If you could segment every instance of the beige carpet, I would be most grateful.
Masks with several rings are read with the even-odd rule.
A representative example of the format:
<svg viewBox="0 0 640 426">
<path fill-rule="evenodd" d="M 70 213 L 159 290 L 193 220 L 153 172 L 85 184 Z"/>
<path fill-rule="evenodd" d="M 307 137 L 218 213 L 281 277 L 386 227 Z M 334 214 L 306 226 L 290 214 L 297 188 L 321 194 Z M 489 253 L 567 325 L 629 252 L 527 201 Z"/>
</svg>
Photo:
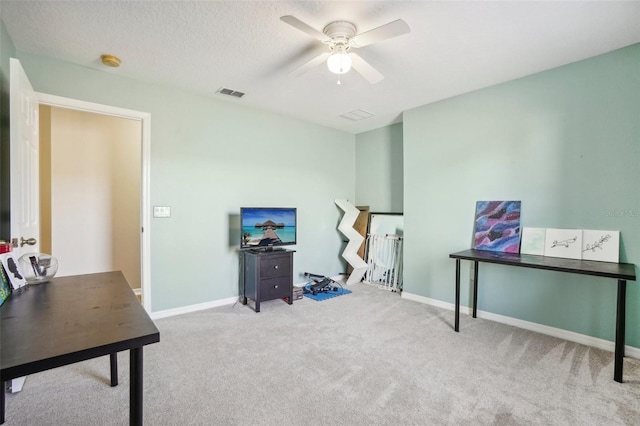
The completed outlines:
<svg viewBox="0 0 640 426">
<path fill-rule="evenodd" d="M 461 333 L 454 333 L 452 312 L 401 299 L 398 295 L 364 284 L 349 286 L 354 293 L 320 302 L 304 298 L 290 306 L 279 300 L 262 303 L 259 315 L 239 304 L 158 320 L 162 342 L 145 347 L 145 425 L 514 425 L 518 424 L 565 425 L 640 425 L 640 360 L 625 358 L 624 385 L 613 381 L 613 353 L 480 319 L 461 316 Z M 7 425 L 128 425 L 128 353 L 120 353 L 120 386 L 109 388 L 109 363 L 106 357 L 29 376 L 22 393 L 7 396 Z"/>
</svg>

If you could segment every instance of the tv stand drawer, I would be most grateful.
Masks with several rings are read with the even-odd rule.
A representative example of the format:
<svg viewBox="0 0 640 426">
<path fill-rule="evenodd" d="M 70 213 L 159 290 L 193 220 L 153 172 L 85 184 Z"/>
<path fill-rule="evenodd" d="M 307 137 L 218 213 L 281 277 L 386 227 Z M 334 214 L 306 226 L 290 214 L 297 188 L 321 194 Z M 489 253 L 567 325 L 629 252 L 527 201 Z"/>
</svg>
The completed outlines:
<svg viewBox="0 0 640 426">
<path fill-rule="evenodd" d="M 292 290 L 291 283 L 289 276 L 284 276 L 282 277 L 278 277 L 267 279 L 263 279 L 260 284 L 260 296 L 261 301 L 276 299 L 281 298 L 288 297 Z"/>
<path fill-rule="evenodd" d="M 260 263 L 260 277 L 265 278 L 283 276 L 288 276 L 291 269 L 291 263 L 292 257 L 287 254 L 283 255 L 279 254 L 269 256 L 264 258 Z"/>
</svg>

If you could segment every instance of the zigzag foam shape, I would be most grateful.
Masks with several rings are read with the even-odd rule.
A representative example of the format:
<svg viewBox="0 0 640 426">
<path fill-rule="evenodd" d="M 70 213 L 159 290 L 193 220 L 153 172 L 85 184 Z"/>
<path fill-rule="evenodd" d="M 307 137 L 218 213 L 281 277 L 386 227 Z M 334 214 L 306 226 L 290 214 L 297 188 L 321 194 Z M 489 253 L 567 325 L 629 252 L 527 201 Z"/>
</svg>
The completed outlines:
<svg viewBox="0 0 640 426">
<path fill-rule="evenodd" d="M 347 281 L 347 285 L 361 281 L 369 265 L 357 254 L 357 252 L 365 238 L 352 228 L 360 212 L 356 207 L 352 205 L 349 201 L 341 199 L 336 199 L 335 203 L 345 212 L 343 217 L 338 226 L 339 231 L 349 240 L 347 245 L 341 256 L 354 268 Z"/>
</svg>

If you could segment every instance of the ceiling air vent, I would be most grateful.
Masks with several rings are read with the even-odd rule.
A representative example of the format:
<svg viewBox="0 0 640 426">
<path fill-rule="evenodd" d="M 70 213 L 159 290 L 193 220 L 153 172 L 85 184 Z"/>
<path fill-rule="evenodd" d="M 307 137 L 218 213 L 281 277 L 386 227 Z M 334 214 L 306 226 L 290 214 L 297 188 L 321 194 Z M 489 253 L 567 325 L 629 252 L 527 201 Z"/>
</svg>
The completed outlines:
<svg viewBox="0 0 640 426">
<path fill-rule="evenodd" d="M 353 121 L 357 121 L 374 116 L 375 115 L 371 113 L 361 109 L 360 109 L 349 112 L 340 115 L 340 117 Z"/>
<path fill-rule="evenodd" d="M 220 88 L 216 93 L 230 96 L 238 98 L 242 98 L 245 94 L 245 93 L 226 88 Z"/>
</svg>

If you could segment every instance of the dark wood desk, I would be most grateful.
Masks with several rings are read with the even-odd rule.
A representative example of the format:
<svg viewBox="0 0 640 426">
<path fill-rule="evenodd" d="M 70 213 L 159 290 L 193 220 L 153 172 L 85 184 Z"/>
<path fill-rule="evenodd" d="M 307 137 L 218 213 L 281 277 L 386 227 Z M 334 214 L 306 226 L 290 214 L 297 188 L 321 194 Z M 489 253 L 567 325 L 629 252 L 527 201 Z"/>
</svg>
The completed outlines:
<svg viewBox="0 0 640 426">
<path fill-rule="evenodd" d="M 117 384 L 116 352 L 130 350 L 130 425 L 142 425 L 143 411 L 143 345 L 159 342 L 159 332 L 131 289 L 121 272 L 103 273 L 54 278 L 51 282 L 37 285 L 30 285 L 25 291 L 13 293 L 0 308 L 1 328 L 0 383 L 4 386 L 0 391 L 0 422 L 5 423 L 5 397 L 4 384 L 11 379 L 110 354 L 112 386 Z"/>
<path fill-rule="evenodd" d="M 455 320 L 454 331 L 459 332 L 460 290 L 460 259 L 467 260 L 474 262 L 473 289 L 473 318 L 476 318 L 477 310 L 478 278 L 478 264 L 481 262 L 529 268 L 571 273 L 617 279 L 618 283 L 615 350 L 614 363 L 614 380 L 622 383 L 625 337 L 626 280 L 636 281 L 635 264 L 621 263 L 614 263 L 549 257 L 534 255 L 494 252 L 470 249 L 448 255 L 456 260 Z"/>
</svg>

